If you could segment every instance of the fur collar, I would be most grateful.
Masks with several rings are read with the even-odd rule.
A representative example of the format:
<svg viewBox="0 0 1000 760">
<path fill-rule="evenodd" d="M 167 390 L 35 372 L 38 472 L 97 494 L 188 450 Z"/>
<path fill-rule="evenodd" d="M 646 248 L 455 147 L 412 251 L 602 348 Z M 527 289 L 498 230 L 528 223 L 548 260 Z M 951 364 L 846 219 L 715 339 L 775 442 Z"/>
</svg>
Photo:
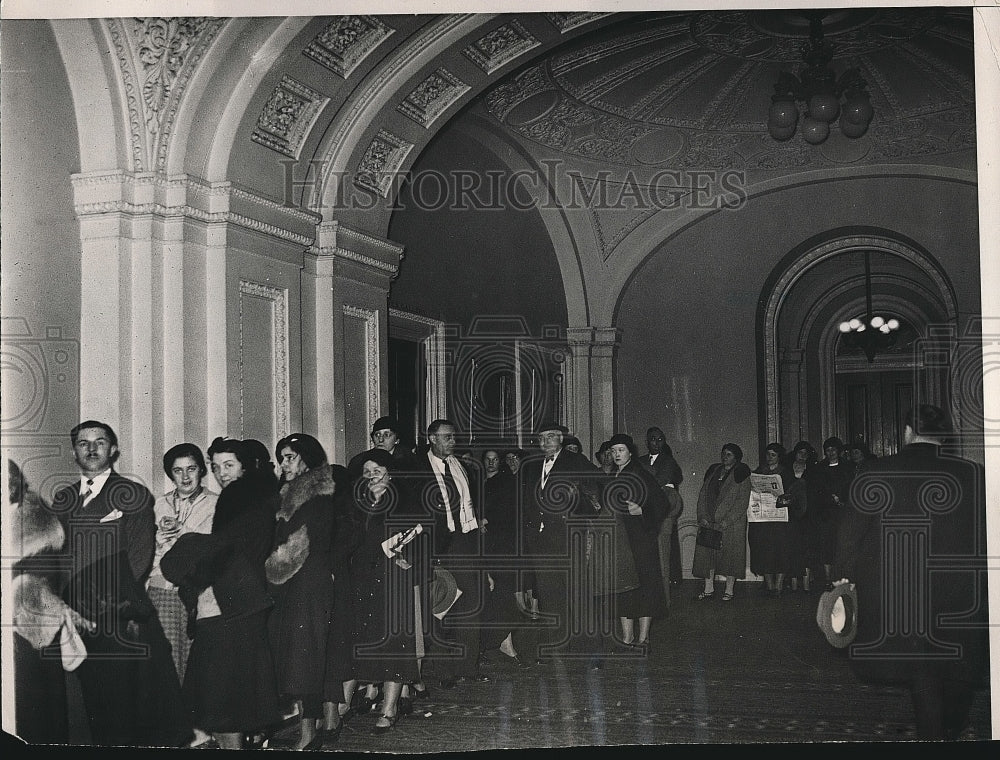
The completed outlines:
<svg viewBox="0 0 1000 760">
<path fill-rule="evenodd" d="M 15 550 L 22 558 L 39 554 L 47 550 L 58 551 L 62 549 L 64 541 L 64 531 L 57 517 L 51 512 L 34 492 L 28 491 L 15 513 L 15 523 L 14 530 L 18 540 Z"/>
<path fill-rule="evenodd" d="M 323 465 L 307 471 L 293 480 L 283 485 L 281 489 L 282 499 L 280 508 L 276 518 L 290 520 L 302 504 L 317 496 L 332 496 L 336 490 L 329 465 Z"/>
</svg>

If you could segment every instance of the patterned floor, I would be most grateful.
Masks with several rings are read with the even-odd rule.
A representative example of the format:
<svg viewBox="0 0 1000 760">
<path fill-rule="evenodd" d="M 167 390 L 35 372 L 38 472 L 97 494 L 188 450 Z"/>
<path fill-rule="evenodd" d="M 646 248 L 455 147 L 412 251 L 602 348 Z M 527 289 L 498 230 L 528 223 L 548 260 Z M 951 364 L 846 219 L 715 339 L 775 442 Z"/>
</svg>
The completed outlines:
<svg viewBox="0 0 1000 760">
<path fill-rule="evenodd" d="M 490 683 L 462 685 L 445 692 L 429 679 L 430 697 L 386 734 L 371 733 L 377 712 L 350 721 L 337 741 L 324 746 L 327 751 L 411 753 L 623 745 L 913 741 L 916 733 L 906 691 L 860 684 L 850 671 L 843 651 L 831 648 L 815 624 L 816 593 L 788 592 L 778 599 L 762 596 L 757 583 L 740 583 L 734 601 L 694 601 L 701 582 L 687 581 L 672 590 L 673 603 L 668 618 L 654 623 L 651 654 L 646 658 L 609 658 L 600 672 L 588 669 L 587 660 L 562 659 L 545 669 L 519 670 L 497 652 L 484 669 L 494 677 Z M 991 739 L 989 693 L 979 693 L 963 741 L 983 741 Z M 271 740 L 269 749 L 286 749 L 294 742 L 297 729 L 286 729 Z"/>
</svg>

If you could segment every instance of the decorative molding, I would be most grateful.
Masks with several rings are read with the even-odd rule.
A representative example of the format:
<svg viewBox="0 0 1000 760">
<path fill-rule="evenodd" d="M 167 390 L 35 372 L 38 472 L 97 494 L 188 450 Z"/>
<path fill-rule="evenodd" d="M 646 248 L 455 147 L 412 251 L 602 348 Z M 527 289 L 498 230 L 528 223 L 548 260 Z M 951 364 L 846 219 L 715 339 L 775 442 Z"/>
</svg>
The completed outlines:
<svg viewBox="0 0 1000 760">
<path fill-rule="evenodd" d="M 488 74 L 493 73 L 521 55 L 539 46 L 541 43 L 522 26 L 518 21 L 515 19 L 491 31 L 463 50 L 465 55 Z"/>
<path fill-rule="evenodd" d="M 609 12 L 565 12 L 561 13 L 553 12 L 544 14 L 551 24 L 558 29 L 562 35 L 583 25 L 613 14 Z"/>
<path fill-rule="evenodd" d="M 470 86 L 443 68 L 439 68 L 425 79 L 397 106 L 397 110 L 418 123 L 425 128 L 429 128 L 436 118 L 470 90 Z"/>
<path fill-rule="evenodd" d="M 110 36 L 122 79 L 131 135 L 132 166 L 135 170 L 164 169 L 171 132 L 184 91 L 201 58 L 228 19 L 207 17 L 145 17 L 108 19 L 103 21 Z"/>
<path fill-rule="evenodd" d="M 320 113 L 331 99 L 284 74 L 279 84 L 272 93 L 258 118 L 257 124 L 251 135 L 251 140 L 284 155 L 297 159 L 305 139 Z"/>
<path fill-rule="evenodd" d="M 364 322 L 365 330 L 364 361 L 366 385 L 366 400 L 367 408 L 363 419 L 374 419 L 378 416 L 380 407 L 380 387 L 379 312 L 375 310 L 347 304 L 343 304 L 343 314 L 345 318 L 357 319 Z"/>
<path fill-rule="evenodd" d="M 384 129 L 380 129 L 363 156 L 357 168 L 354 181 L 357 185 L 378 192 L 384 199 L 388 197 L 397 173 L 414 145 L 401 139 Z"/>
<path fill-rule="evenodd" d="M 116 171 L 70 175 L 74 194 L 74 209 L 78 219 L 105 214 L 117 213 L 137 216 L 152 215 L 167 219 L 188 218 L 211 224 L 231 224 L 304 246 L 312 245 L 316 235 L 295 230 L 296 226 L 303 230 L 314 229 L 319 220 L 316 214 L 283 205 L 228 182 L 210 184 L 186 175 L 169 177 L 160 173 L 136 173 Z M 241 210 L 272 218 L 267 220 L 230 210 L 232 200 L 240 201 Z"/>
<path fill-rule="evenodd" d="M 346 15 L 335 18 L 303 51 L 304 54 L 342 78 L 347 79 L 366 57 L 396 31 L 382 22 L 378 17 L 369 15 Z"/>
<path fill-rule="evenodd" d="M 321 222 L 318 226 L 316 241 L 310 252 L 317 256 L 338 257 L 379 270 L 393 276 L 398 272 L 399 262 L 403 255 L 403 246 L 349 227 L 335 220 Z"/>
<path fill-rule="evenodd" d="M 367 128 L 376 118 L 382 107 L 380 103 L 392 98 L 399 88 L 397 79 L 416 66 L 424 65 L 433 58 L 430 52 L 438 49 L 441 44 L 461 37 L 466 26 L 475 27 L 492 18 L 493 14 L 447 14 L 422 28 L 392 51 L 391 56 L 366 78 L 364 86 L 356 89 L 350 100 L 340 109 L 323 142 L 322 156 L 319 161 L 325 172 L 318 187 L 330 187 L 326 180 L 350 169 L 349 163 Z M 327 198 L 322 192 L 313 191 L 307 198 L 308 208 L 321 213 Z"/>
<path fill-rule="evenodd" d="M 289 387 L 288 324 L 287 290 L 242 279 L 239 282 L 239 305 L 240 351 L 239 374 L 240 412 L 240 429 L 245 431 L 245 402 L 244 393 L 243 356 L 244 336 L 243 331 L 244 297 L 261 298 L 271 303 L 272 329 L 274 340 L 273 353 L 274 423 L 273 431 L 285 431 L 289 429 L 290 391 Z"/>
</svg>

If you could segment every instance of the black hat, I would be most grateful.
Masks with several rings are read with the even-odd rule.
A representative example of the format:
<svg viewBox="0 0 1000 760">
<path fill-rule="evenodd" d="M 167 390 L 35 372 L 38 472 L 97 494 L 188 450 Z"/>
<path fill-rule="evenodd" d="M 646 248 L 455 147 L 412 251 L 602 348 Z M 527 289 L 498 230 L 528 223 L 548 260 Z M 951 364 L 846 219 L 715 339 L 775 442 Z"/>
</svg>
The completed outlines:
<svg viewBox="0 0 1000 760">
<path fill-rule="evenodd" d="M 388 429 L 400 436 L 400 427 L 396 420 L 388 416 L 384 416 L 377 419 L 372 426 L 371 433 L 373 434 L 381 430 Z"/>
<path fill-rule="evenodd" d="M 375 448 L 367 451 L 360 457 L 360 465 L 359 470 L 356 475 L 360 474 L 365 462 L 371 461 L 378 465 L 387 469 L 392 470 L 398 461 L 387 451 Z"/>
<path fill-rule="evenodd" d="M 569 429 L 565 426 L 554 421 L 546 421 L 537 427 L 537 435 L 543 432 L 556 430 L 560 432 L 565 436 L 569 434 Z"/>
</svg>

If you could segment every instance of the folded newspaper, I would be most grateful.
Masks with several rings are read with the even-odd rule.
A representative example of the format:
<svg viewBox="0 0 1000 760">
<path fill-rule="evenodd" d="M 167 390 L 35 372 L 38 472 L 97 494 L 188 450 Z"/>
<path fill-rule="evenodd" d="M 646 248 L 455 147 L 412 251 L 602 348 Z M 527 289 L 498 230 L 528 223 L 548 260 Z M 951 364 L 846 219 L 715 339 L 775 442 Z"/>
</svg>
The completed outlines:
<svg viewBox="0 0 1000 760">
<path fill-rule="evenodd" d="M 788 522 L 788 508 L 784 506 L 777 506 L 777 498 L 784 494 L 781 476 L 777 474 L 764 474 L 752 473 L 750 477 L 751 483 L 751 490 L 747 512 L 748 522 Z"/>
<path fill-rule="evenodd" d="M 381 544 L 382 550 L 388 558 L 393 558 L 398 556 L 403 547 L 411 541 L 418 535 L 423 532 L 422 524 L 418 524 L 404 532 L 398 532 L 387 539 Z"/>
</svg>

